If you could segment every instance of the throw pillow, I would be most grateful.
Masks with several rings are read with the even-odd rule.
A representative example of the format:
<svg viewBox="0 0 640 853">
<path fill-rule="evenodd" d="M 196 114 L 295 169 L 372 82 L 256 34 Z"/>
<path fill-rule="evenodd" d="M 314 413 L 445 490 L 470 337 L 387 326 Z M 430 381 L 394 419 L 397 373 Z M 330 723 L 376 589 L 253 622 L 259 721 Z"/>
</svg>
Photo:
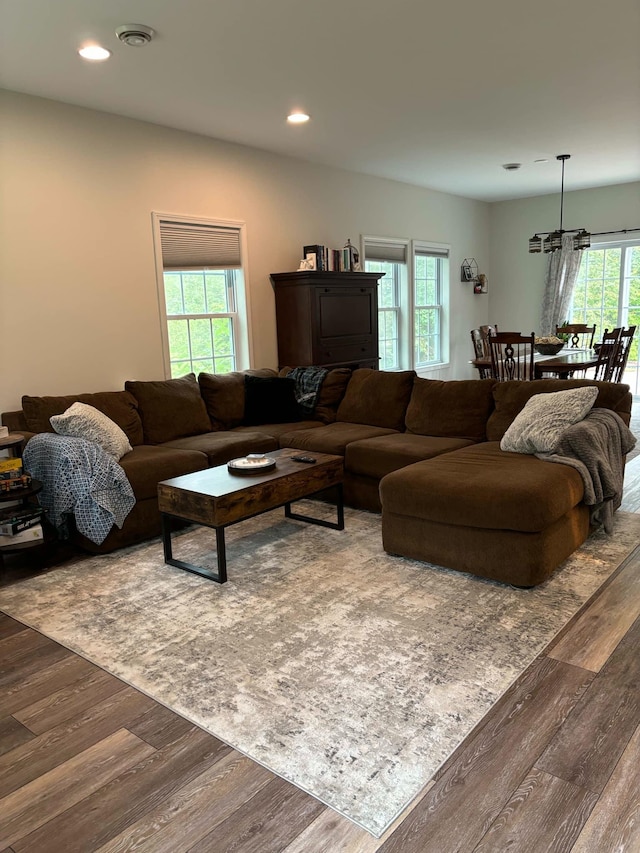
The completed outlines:
<svg viewBox="0 0 640 853">
<path fill-rule="evenodd" d="M 50 417 L 51 427 L 60 435 L 82 438 L 100 445 L 106 452 L 118 461 L 127 453 L 133 450 L 125 433 L 114 421 L 92 406 L 75 401 L 64 413 Z"/>
<path fill-rule="evenodd" d="M 264 378 L 255 376 L 245 375 L 245 401 L 244 424 L 249 425 L 256 425 L 282 423 L 298 421 L 303 418 L 303 414 L 296 400 L 295 393 L 295 381 L 286 377 L 274 377 Z"/>
<path fill-rule="evenodd" d="M 277 376 L 274 370 L 268 368 L 244 370 L 221 374 L 199 373 L 198 378 L 200 392 L 205 404 L 213 430 L 228 430 L 244 424 L 245 389 L 244 380 L 246 375 L 259 376 L 265 378 Z"/>
<path fill-rule="evenodd" d="M 597 387 L 590 386 L 532 396 L 501 438 L 500 446 L 501 450 L 529 454 L 554 452 L 564 431 L 570 426 L 582 420 L 592 408 L 598 393 Z"/>
<path fill-rule="evenodd" d="M 181 438 L 211 432 L 211 423 L 194 373 L 192 373 L 180 378 L 164 380 L 135 381 L 129 380 L 125 382 L 125 387 L 137 400 L 144 432 L 145 444 L 159 444 Z"/>
</svg>

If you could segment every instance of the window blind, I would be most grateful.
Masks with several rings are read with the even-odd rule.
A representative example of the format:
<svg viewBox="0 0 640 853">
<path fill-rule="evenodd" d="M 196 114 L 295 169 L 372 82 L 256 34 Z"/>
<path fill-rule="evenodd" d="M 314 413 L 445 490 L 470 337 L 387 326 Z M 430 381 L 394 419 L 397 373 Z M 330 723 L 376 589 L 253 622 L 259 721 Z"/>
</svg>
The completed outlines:
<svg viewBox="0 0 640 853">
<path fill-rule="evenodd" d="M 441 248 L 425 248 L 415 249 L 415 255 L 418 256 L 430 257 L 443 258 L 449 258 L 449 250 Z"/>
<path fill-rule="evenodd" d="M 373 242 L 365 242 L 365 259 L 369 261 L 381 261 L 403 263 L 407 263 L 407 245 L 400 243 L 378 241 Z"/>
<path fill-rule="evenodd" d="M 202 225 L 164 220 L 159 221 L 163 266 L 164 270 L 217 269 L 232 269 L 241 267 L 240 230 L 232 227 Z"/>
</svg>

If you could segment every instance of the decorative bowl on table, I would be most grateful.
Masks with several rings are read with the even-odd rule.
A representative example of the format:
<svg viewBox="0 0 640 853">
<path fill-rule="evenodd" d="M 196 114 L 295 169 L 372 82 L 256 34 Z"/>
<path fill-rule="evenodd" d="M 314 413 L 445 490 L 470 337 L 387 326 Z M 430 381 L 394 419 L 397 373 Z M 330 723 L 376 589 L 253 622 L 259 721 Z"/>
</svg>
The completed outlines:
<svg viewBox="0 0 640 853">
<path fill-rule="evenodd" d="M 560 352 L 560 351 L 564 346 L 565 342 L 561 339 L 554 336 L 544 336 L 546 337 L 536 338 L 534 342 L 534 348 L 539 354 L 546 355 L 554 355 Z"/>
</svg>

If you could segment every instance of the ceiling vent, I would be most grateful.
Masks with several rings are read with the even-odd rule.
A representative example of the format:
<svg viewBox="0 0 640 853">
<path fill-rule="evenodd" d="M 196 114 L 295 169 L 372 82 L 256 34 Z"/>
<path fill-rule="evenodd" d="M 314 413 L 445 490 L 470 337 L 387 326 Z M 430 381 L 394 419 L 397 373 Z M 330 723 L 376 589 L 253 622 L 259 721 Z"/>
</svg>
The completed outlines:
<svg viewBox="0 0 640 853">
<path fill-rule="evenodd" d="M 117 28 L 115 32 L 121 42 L 127 45 L 136 47 L 145 45 L 153 39 L 155 32 L 152 28 L 145 25 L 137 24 L 128 24 Z"/>
</svg>

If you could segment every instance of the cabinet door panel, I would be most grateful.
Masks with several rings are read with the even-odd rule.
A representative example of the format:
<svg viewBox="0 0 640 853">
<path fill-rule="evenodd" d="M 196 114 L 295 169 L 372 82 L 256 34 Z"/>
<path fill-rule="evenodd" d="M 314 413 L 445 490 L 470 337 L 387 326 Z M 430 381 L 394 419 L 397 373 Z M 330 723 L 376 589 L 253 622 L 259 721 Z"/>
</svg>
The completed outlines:
<svg viewBox="0 0 640 853">
<path fill-rule="evenodd" d="M 323 345 L 336 344 L 357 338 L 370 337 L 377 333 L 377 322 L 375 293 L 372 288 L 327 288 L 316 288 L 317 326 L 317 335 Z"/>
</svg>

